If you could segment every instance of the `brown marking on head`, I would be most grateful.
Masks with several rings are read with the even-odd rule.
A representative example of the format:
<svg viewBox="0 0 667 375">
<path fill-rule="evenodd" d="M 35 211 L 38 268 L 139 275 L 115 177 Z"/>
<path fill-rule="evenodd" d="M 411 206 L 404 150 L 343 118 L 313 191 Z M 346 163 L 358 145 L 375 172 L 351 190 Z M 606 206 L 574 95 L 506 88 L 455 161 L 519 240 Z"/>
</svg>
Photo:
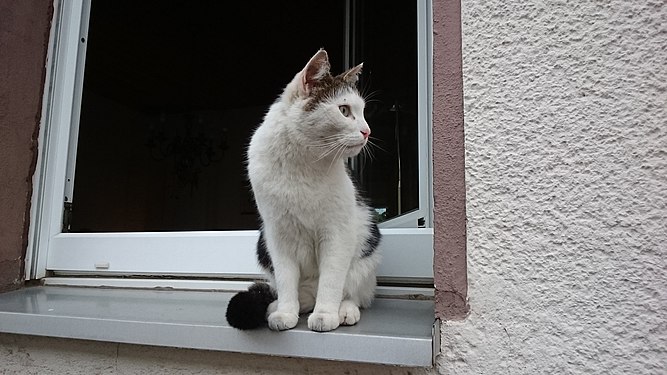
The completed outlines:
<svg viewBox="0 0 667 375">
<path fill-rule="evenodd" d="M 328 72 L 318 80 L 314 82 L 308 95 L 309 99 L 304 108 L 307 111 L 312 111 L 320 104 L 328 99 L 340 94 L 345 91 L 349 91 L 358 92 L 356 86 L 363 64 L 361 64 L 344 72 L 334 77 Z"/>
<path fill-rule="evenodd" d="M 356 91 L 356 84 L 363 65 L 363 63 L 335 77 L 330 74 L 330 65 L 327 52 L 321 48 L 308 62 L 301 72 L 298 75 L 299 79 L 297 85 L 297 89 L 294 94 L 306 99 L 305 111 L 311 111 L 321 103 L 326 100 L 345 91 L 351 90 Z"/>
</svg>

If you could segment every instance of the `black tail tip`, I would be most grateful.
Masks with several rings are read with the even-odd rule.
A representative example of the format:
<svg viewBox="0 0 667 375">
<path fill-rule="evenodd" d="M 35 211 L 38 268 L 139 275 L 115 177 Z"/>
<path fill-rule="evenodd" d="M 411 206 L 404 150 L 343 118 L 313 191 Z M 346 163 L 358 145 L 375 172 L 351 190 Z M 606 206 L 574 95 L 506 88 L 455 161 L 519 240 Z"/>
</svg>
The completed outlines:
<svg viewBox="0 0 667 375">
<path fill-rule="evenodd" d="M 226 318 L 231 327 L 243 330 L 255 329 L 265 325 L 268 305 L 276 299 L 274 293 L 268 285 L 263 283 L 258 283 L 251 286 L 248 291 L 239 292 L 231 298 L 226 311 Z"/>
</svg>

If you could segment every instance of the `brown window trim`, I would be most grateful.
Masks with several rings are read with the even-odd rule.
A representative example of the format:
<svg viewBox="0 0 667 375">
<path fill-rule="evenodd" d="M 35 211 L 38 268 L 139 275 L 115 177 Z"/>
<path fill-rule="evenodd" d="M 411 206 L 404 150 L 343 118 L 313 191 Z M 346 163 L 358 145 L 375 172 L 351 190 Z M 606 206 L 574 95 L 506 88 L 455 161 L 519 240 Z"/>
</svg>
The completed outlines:
<svg viewBox="0 0 667 375">
<path fill-rule="evenodd" d="M 433 148 L 434 240 L 434 280 L 436 288 L 436 316 L 444 320 L 464 319 L 468 312 L 467 289 L 466 223 L 466 214 L 463 99 L 461 17 L 461 0 L 442 0 L 433 2 Z"/>
<path fill-rule="evenodd" d="M 37 142 L 42 106 L 43 89 L 46 73 L 46 57 L 53 14 L 53 5 L 51 1 L 39 2 L 3 2 L 0 6 L 0 45 L 3 51 L 0 55 L 0 66 L 7 67 L 0 74 L 0 121 L 3 125 L 0 129 L 0 168 L 3 180 L 0 195 L 0 292 L 21 288 L 24 283 L 24 263 L 28 240 L 32 187 L 32 177 L 35 170 L 37 154 Z"/>
</svg>

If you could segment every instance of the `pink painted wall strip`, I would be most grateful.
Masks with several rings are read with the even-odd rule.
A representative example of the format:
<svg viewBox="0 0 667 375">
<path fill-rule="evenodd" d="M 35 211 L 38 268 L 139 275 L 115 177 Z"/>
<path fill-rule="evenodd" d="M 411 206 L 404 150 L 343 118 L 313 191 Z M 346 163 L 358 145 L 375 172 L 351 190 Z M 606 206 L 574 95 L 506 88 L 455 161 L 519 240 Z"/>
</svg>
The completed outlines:
<svg viewBox="0 0 667 375">
<path fill-rule="evenodd" d="M 20 1 L 20 2 L 2 0 L 0 6 L 0 174 L 2 181 L 0 191 L 0 291 L 15 289 L 23 285 L 24 258 L 26 249 L 32 187 L 32 178 L 35 168 L 37 152 L 37 138 L 42 104 L 41 101 L 46 70 L 45 65 L 53 9 L 52 1 L 46 0 Z"/>
<path fill-rule="evenodd" d="M 462 54 L 461 43 L 461 4 L 459 0 L 433 1 L 433 147 L 434 237 L 434 272 L 436 291 L 436 316 L 445 320 L 463 319 L 468 313 L 467 291 L 465 181 L 463 104 Z"/>
</svg>

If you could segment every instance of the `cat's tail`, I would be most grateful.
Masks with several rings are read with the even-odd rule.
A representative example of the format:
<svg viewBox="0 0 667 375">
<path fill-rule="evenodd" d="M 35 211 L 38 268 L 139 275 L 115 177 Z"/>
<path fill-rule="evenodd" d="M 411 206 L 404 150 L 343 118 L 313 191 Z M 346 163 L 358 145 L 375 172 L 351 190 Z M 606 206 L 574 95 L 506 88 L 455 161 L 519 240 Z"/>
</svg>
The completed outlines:
<svg viewBox="0 0 667 375">
<path fill-rule="evenodd" d="M 235 295 L 231 298 L 226 311 L 226 318 L 228 322 L 232 327 L 243 330 L 247 330 L 257 328 L 264 325 L 266 321 L 266 312 L 270 303 L 276 300 L 276 295 L 272 289 L 268 284 L 259 282 L 250 286 L 248 290 L 240 292 Z"/>
</svg>

